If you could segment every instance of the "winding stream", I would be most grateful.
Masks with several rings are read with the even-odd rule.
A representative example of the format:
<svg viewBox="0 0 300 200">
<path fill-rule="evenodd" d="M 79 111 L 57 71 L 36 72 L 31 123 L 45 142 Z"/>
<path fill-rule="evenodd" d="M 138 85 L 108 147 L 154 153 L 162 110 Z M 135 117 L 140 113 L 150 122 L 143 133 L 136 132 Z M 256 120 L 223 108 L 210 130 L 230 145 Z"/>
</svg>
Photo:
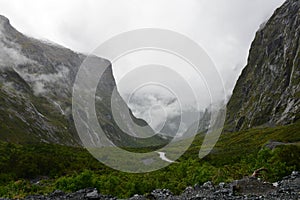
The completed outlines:
<svg viewBox="0 0 300 200">
<path fill-rule="evenodd" d="M 166 153 L 164 152 L 156 152 L 158 153 L 160 158 L 164 161 L 171 163 L 174 163 L 176 161 L 171 160 L 166 157 Z"/>
</svg>

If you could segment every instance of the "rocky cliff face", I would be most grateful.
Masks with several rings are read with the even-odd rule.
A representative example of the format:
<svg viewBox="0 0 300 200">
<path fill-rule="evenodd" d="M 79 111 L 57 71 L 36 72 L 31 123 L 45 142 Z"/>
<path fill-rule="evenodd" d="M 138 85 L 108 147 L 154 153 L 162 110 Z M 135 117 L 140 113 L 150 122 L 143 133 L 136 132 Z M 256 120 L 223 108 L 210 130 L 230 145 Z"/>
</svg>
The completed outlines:
<svg viewBox="0 0 300 200">
<path fill-rule="evenodd" d="M 273 15 L 268 22 L 261 26 L 261 29 L 257 32 L 249 53 L 248 63 L 242 72 L 238 80 L 232 96 L 227 106 L 227 113 L 225 125 L 225 131 L 236 131 L 253 127 L 262 126 L 271 126 L 289 124 L 294 122 L 300 118 L 300 0 L 287 0 Z"/>
<path fill-rule="evenodd" d="M 77 145 L 81 143 L 75 129 L 71 113 L 72 91 L 72 87 L 79 67 L 86 57 L 85 55 L 79 54 L 58 45 L 46 43 L 26 36 L 19 32 L 11 26 L 8 19 L 0 15 L 0 139 L 5 141 L 22 143 L 41 142 L 56 143 L 68 145 Z M 138 145 L 138 141 L 123 133 L 114 122 L 110 106 L 110 99 L 112 91 L 115 86 L 115 82 L 111 67 L 105 71 L 98 87 L 98 91 L 96 95 L 99 93 L 106 98 L 97 104 L 97 114 L 100 120 L 101 126 L 105 127 L 107 136 L 117 145 L 128 146 L 133 146 Z M 101 58 L 95 58 L 102 66 L 110 65 L 109 61 Z M 163 140 L 159 137 L 152 139 L 158 144 Z M 147 125 L 144 121 L 136 119 L 132 116 L 133 120 L 140 122 L 145 126 Z M 122 99 L 118 96 L 121 106 L 127 106 Z"/>
</svg>

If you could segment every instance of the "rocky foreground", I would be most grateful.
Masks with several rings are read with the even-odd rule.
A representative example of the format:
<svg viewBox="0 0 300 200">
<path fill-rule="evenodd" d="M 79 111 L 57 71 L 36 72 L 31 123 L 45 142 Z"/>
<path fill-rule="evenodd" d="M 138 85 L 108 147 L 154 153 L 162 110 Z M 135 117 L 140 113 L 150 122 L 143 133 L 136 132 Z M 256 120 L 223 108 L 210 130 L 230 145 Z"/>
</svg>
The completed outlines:
<svg viewBox="0 0 300 200">
<path fill-rule="evenodd" d="M 258 199 L 299 200 L 300 198 L 300 173 L 295 171 L 291 175 L 284 177 L 282 180 L 275 183 L 270 183 L 264 182 L 259 179 L 252 177 L 246 178 L 229 183 L 220 183 L 219 185 L 215 185 L 211 182 L 207 182 L 202 185 L 197 184 L 193 187 L 187 187 L 181 195 L 174 195 L 167 189 L 157 189 L 148 194 L 142 195 L 136 195 L 128 199 L 131 200 L 144 200 L 148 199 L 153 200 L 168 199 L 168 200 L 191 199 L 246 199 L 250 200 Z M 78 199 L 87 200 L 93 200 L 119 199 L 115 197 L 107 195 L 101 195 L 97 190 L 92 188 L 93 189 L 85 189 L 72 193 L 67 194 L 58 190 L 46 196 L 42 195 L 29 196 L 24 199 L 31 200 L 52 200 L 67 199 L 80 200 Z"/>
</svg>

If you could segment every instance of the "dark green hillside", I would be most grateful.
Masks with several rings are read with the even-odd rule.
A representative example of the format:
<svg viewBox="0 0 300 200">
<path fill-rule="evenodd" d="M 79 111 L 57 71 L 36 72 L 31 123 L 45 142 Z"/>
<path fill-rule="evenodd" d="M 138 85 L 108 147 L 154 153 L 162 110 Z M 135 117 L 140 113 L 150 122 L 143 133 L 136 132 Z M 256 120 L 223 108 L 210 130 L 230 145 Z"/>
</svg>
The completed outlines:
<svg viewBox="0 0 300 200">
<path fill-rule="evenodd" d="M 175 193 L 180 193 L 186 186 L 213 180 L 214 182 L 229 181 L 242 178 L 246 175 L 251 175 L 254 170 L 263 167 L 267 168 L 268 172 L 262 175 L 262 178 L 268 181 L 275 181 L 291 173 L 291 171 L 300 169 L 300 122 L 291 125 L 273 128 L 252 129 L 245 131 L 222 135 L 213 152 L 202 160 L 197 157 L 202 141 L 203 137 L 198 135 L 190 148 L 177 163 L 172 164 L 168 167 L 155 172 L 143 174 L 131 174 L 119 172 L 111 169 L 103 165 L 92 157 L 87 151 L 81 148 L 66 147 L 57 145 L 44 144 L 28 145 L 18 145 L 10 143 L 0 143 L 0 152 L 1 156 L 0 165 L 0 196 L 5 197 L 12 197 L 23 196 L 35 193 L 48 193 L 58 189 L 66 191 L 75 191 L 83 188 L 92 187 L 96 187 L 102 194 L 111 194 L 120 197 L 128 197 L 137 193 L 142 194 L 149 192 L 157 188 L 168 188 Z M 281 142 L 283 143 L 272 150 L 265 147 L 271 141 Z M 42 178 L 39 184 L 31 183 L 34 178 Z"/>
</svg>

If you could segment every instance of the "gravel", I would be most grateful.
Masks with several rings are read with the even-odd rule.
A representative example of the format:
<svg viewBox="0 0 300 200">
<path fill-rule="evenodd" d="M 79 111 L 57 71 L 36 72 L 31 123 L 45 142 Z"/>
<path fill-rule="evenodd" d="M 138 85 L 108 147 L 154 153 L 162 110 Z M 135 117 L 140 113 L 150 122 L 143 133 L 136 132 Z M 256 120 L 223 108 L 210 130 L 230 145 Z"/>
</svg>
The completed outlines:
<svg viewBox="0 0 300 200">
<path fill-rule="evenodd" d="M 136 194 L 128 200 L 179 200 L 183 199 L 190 200 L 210 200 L 214 199 L 219 200 L 219 199 L 230 200 L 240 199 L 255 200 L 264 199 L 287 200 L 300 200 L 300 173 L 297 171 L 293 171 L 291 175 L 284 177 L 282 180 L 275 183 L 269 183 L 253 177 L 249 177 L 234 181 L 230 183 L 220 183 L 216 185 L 209 181 L 201 185 L 197 184 L 196 185 L 187 187 L 181 195 L 174 195 L 169 189 L 157 189 L 148 194 L 140 195 Z M 26 197 L 25 200 L 58 200 L 62 199 L 83 200 L 116 200 L 117 198 L 110 195 L 102 195 L 94 188 L 87 188 L 71 193 L 64 193 L 63 191 L 57 190 L 48 195 L 35 195 Z"/>
</svg>

